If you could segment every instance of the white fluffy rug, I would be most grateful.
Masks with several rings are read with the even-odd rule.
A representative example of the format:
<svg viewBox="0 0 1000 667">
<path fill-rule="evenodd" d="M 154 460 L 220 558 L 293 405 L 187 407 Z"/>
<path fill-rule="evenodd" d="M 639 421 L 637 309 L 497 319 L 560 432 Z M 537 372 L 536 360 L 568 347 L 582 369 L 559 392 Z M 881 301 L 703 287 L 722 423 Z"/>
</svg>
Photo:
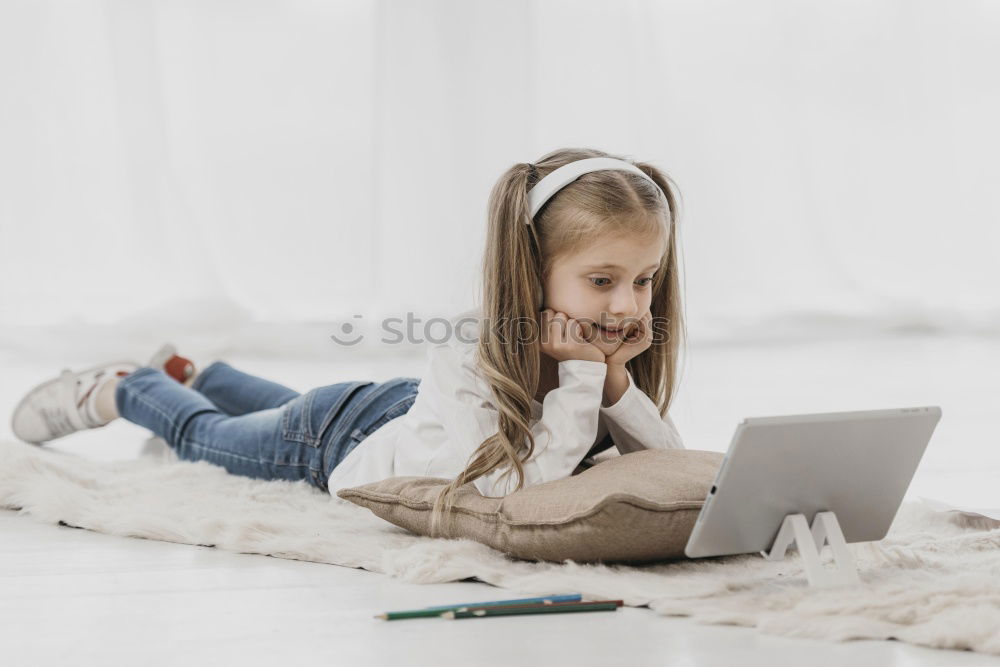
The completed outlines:
<svg viewBox="0 0 1000 667">
<path fill-rule="evenodd" d="M 776 564 L 752 555 L 638 567 L 542 563 L 514 560 L 478 542 L 418 537 L 379 519 L 366 510 L 313 489 L 304 482 L 257 481 L 230 475 L 212 464 L 165 460 L 162 456 L 109 464 L 16 442 L 0 442 L 0 507 L 19 510 L 43 522 L 62 523 L 103 533 L 217 547 L 221 549 L 356 567 L 393 576 L 410 583 L 439 583 L 473 578 L 496 586 L 516 588 L 522 594 L 582 593 L 585 598 L 623 599 L 630 606 L 648 606 L 660 614 L 690 616 L 702 623 L 752 626 L 768 634 L 831 640 L 892 638 L 919 645 L 1000 654 L 1000 522 L 935 513 L 917 503 L 904 503 L 885 541 L 851 545 L 864 585 L 857 589 L 808 589 L 795 552 Z"/>
</svg>

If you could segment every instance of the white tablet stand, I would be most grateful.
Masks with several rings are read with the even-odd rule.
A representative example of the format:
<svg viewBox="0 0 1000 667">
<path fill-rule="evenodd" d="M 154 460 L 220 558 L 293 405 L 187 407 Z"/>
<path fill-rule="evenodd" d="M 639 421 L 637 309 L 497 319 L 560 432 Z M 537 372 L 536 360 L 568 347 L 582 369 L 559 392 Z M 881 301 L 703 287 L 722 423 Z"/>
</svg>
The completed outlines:
<svg viewBox="0 0 1000 667">
<path fill-rule="evenodd" d="M 786 515 L 770 550 L 759 552 L 767 561 L 779 561 L 783 559 L 787 549 L 794 543 L 802 559 L 806 575 L 811 586 L 822 587 L 845 585 L 856 585 L 860 583 L 855 563 L 845 541 L 842 531 L 834 513 L 829 511 L 816 513 L 810 530 L 805 515 L 800 513 Z M 825 543 L 830 545 L 833 555 L 833 568 L 827 568 L 820 561 L 820 554 Z"/>
</svg>

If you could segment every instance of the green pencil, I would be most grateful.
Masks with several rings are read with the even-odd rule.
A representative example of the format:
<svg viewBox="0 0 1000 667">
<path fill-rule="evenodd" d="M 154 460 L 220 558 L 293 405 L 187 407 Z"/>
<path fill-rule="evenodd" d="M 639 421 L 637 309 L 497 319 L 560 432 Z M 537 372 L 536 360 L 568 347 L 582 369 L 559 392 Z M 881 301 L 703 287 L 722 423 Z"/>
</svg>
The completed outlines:
<svg viewBox="0 0 1000 667">
<path fill-rule="evenodd" d="M 413 618 L 438 617 L 445 611 L 465 610 L 489 606 L 504 606 L 534 604 L 554 604 L 580 600 L 581 594 L 550 596 L 535 598 L 528 598 L 448 605 L 411 610 L 391 611 L 373 616 L 385 620 L 392 620 Z"/>
<path fill-rule="evenodd" d="M 462 611 L 447 611 L 442 613 L 440 617 L 449 619 L 486 617 L 493 616 L 556 613 L 565 613 L 595 611 L 614 611 L 624 603 L 620 600 L 609 600 L 607 601 L 575 602 L 547 605 L 518 605 L 506 607 L 487 607 Z"/>
</svg>

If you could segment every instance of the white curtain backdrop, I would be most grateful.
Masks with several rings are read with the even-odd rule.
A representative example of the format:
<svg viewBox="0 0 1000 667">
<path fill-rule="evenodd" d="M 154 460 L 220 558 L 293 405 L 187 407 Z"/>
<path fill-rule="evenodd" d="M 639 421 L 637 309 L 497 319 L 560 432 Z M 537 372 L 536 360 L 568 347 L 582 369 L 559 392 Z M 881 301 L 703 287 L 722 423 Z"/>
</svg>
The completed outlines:
<svg viewBox="0 0 1000 667">
<path fill-rule="evenodd" d="M 684 198 L 681 238 L 691 341 L 771 340 L 919 329 L 1000 335 L 1000 209 L 995 192 L 1000 178 L 1000 3 L 934 0 L 610 1 L 354 0 L 0 0 L 0 343 L 11 354 L 40 355 L 149 351 L 162 340 L 297 355 L 338 354 L 328 335 L 349 321 L 369 337 L 356 350 L 373 350 L 378 318 L 412 313 L 422 318 L 451 316 L 475 303 L 489 189 L 505 168 L 563 146 L 595 147 L 657 164 L 674 177 Z"/>
</svg>

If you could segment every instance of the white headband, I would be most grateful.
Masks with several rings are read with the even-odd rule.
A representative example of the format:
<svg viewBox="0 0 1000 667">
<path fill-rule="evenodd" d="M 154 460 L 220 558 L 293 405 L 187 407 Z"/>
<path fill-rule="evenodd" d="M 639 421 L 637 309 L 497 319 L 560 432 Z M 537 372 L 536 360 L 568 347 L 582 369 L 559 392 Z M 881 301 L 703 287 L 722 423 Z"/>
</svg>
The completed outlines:
<svg viewBox="0 0 1000 667">
<path fill-rule="evenodd" d="M 561 189 L 582 175 L 593 171 L 608 170 L 619 170 L 628 171 L 638 174 L 654 185 L 667 202 L 668 201 L 657 183 L 644 172 L 633 164 L 619 159 L 603 157 L 582 159 L 572 162 L 556 169 L 544 177 L 528 192 L 529 202 L 529 219 L 525 224 L 529 224 L 536 214 L 545 203 Z"/>
</svg>

